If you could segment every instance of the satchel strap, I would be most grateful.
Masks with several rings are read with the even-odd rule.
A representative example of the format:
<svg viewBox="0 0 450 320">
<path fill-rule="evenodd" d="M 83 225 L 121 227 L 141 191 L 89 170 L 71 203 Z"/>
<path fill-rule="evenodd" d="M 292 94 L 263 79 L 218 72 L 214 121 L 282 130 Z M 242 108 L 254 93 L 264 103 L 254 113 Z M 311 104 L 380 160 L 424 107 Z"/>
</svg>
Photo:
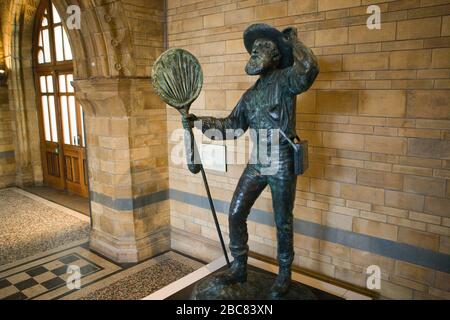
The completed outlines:
<svg viewBox="0 0 450 320">
<path fill-rule="evenodd" d="M 280 127 L 279 130 L 281 134 L 290 144 L 294 149 L 296 149 L 296 145 L 285 133 Z M 276 126 L 277 124 L 274 119 L 273 119 L 268 115 L 264 113 L 263 113 L 268 120 L 270 121 Z M 294 139 L 294 140 L 297 139 L 299 143 L 301 141 L 298 135 L 297 134 Z"/>
<path fill-rule="evenodd" d="M 295 149 L 297 148 L 295 143 L 286 135 L 282 129 L 279 129 L 280 132 L 283 137 L 289 142 L 291 146 Z M 297 134 L 296 137 L 296 138 L 300 143 L 300 139 Z M 295 141 L 295 138 L 294 139 Z"/>
</svg>

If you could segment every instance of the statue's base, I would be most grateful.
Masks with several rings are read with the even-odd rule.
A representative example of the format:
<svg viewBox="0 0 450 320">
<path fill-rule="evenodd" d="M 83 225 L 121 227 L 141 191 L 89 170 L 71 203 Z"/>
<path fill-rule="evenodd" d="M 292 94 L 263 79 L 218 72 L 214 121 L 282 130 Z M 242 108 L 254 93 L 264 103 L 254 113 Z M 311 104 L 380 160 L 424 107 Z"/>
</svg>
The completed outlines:
<svg viewBox="0 0 450 320">
<path fill-rule="evenodd" d="M 275 280 L 276 276 L 275 274 L 259 272 L 258 271 L 248 270 L 248 280 L 244 283 L 228 285 L 224 285 L 217 280 L 217 274 L 210 275 L 196 284 L 192 292 L 191 297 L 192 300 L 266 300 L 273 299 L 269 295 L 271 287 Z M 293 281 L 289 291 L 284 296 L 274 299 L 278 300 L 317 300 L 316 295 L 307 287 L 297 282 Z"/>
<path fill-rule="evenodd" d="M 214 272 L 186 286 L 180 286 L 179 290 L 170 295 L 165 299 L 172 300 L 187 300 L 191 299 L 202 300 L 225 300 L 229 299 L 256 300 L 268 300 L 267 295 L 277 275 L 269 271 L 248 264 L 248 281 L 245 283 L 226 286 L 215 283 L 214 277 L 228 269 L 225 266 Z M 313 299 L 322 300 L 342 300 L 342 298 L 321 290 L 298 282 L 293 280 L 290 290 L 287 295 L 278 300 L 309 300 Z"/>
</svg>

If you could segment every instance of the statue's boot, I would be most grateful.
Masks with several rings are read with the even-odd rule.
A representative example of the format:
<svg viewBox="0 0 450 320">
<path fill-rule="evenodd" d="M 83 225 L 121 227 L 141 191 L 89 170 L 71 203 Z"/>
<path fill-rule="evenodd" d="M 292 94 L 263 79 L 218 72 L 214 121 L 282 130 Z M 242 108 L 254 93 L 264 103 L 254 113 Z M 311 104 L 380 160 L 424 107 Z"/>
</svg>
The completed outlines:
<svg viewBox="0 0 450 320">
<path fill-rule="evenodd" d="M 247 281 L 247 256 L 241 256 L 236 258 L 235 258 L 230 268 L 222 273 L 216 276 L 216 280 L 220 283 L 224 285 L 229 285 L 237 283 L 242 283 Z"/>
<path fill-rule="evenodd" d="M 291 284 L 291 270 L 290 266 L 288 267 L 280 267 L 279 273 L 269 292 L 269 298 L 272 299 L 277 299 L 281 298 L 287 294 L 290 288 Z"/>
</svg>

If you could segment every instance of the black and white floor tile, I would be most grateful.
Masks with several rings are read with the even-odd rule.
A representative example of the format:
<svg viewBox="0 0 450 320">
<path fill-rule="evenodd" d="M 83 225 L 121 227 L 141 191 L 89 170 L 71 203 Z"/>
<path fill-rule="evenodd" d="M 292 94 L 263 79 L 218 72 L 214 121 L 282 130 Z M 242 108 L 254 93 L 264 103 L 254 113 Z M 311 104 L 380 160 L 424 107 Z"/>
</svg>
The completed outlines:
<svg viewBox="0 0 450 320">
<path fill-rule="evenodd" d="M 37 299 L 56 299 L 76 290 L 67 285 L 73 281 L 69 278 L 75 268 L 80 274 L 80 283 L 82 287 L 106 277 L 120 270 L 120 267 L 102 258 L 86 249 L 81 246 L 75 246 L 75 247 L 35 259 L 31 258 L 26 262 L 11 267 L 0 272 L 0 299 L 12 299 L 16 300 Z"/>
</svg>

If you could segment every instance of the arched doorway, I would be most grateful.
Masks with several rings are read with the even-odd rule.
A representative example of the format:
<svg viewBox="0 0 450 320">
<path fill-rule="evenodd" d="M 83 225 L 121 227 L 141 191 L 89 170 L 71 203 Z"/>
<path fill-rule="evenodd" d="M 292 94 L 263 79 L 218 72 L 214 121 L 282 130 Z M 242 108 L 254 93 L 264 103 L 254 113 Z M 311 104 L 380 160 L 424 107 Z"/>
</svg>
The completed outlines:
<svg viewBox="0 0 450 320">
<path fill-rule="evenodd" d="M 44 66 L 61 66 L 67 62 L 68 69 L 72 63 L 76 99 L 82 104 L 85 116 L 89 174 L 89 199 L 92 227 L 89 247 L 120 262 L 139 261 L 170 248 L 168 180 L 166 125 L 166 107 L 155 94 L 148 78 L 151 63 L 162 49 L 164 24 L 162 18 L 164 0 L 138 0 L 142 21 L 151 21 L 155 28 L 141 28 L 129 19 L 128 3 L 121 1 L 52 0 L 64 24 L 73 13 L 67 12 L 70 6 L 79 6 L 81 14 L 80 29 L 66 29 L 72 51 L 73 61 L 57 61 L 55 57 L 51 62 L 38 64 L 39 43 L 39 30 L 43 29 L 42 22 L 44 1 L 47 5 L 47 19 L 51 19 L 50 5 L 47 0 L 10 0 L 8 5 L 11 10 L 4 11 L 9 29 L 4 43 L 7 56 L 8 83 L 14 129 L 16 169 L 16 185 L 23 187 L 40 186 L 47 171 L 43 166 L 48 160 L 47 149 L 51 155 L 58 143 L 57 163 L 62 173 L 52 181 L 64 180 L 60 189 L 66 189 L 68 184 L 64 175 L 65 166 L 61 154 L 69 149 L 63 142 L 64 137 L 63 128 L 57 126 L 58 142 L 46 141 L 42 113 L 42 95 L 38 73 L 45 70 Z M 43 94 L 54 98 L 56 123 L 62 123 L 60 93 L 52 92 Z M 58 90 L 58 73 L 63 72 L 56 68 L 51 78 L 54 90 Z M 136 43 L 143 41 L 142 35 L 148 40 L 149 50 L 136 49 Z M 46 26 L 49 31 L 48 40 L 51 46 L 53 27 Z M 144 32 L 133 33 L 132 26 Z M 140 129 L 145 121 L 145 133 Z M 56 57 L 52 48 L 49 56 Z M 135 66 L 137 61 L 141 61 L 140 67 Z M 140 150 L 147 149 L 140 156 Z M 2 0 L 0 6 L 7 2 Z M 163 198 L 164 205 L 159 204 Z M 152 149 L 150 156 L 147 150 Z"/>
<path fill-rule="evenodd" d="M 34 73 L 37 91 L 37 100 L 40 135 L 40 146 L 42 157 L 43 179 L 45 184 L 51 187 L 68 191 L 86 197 L 88 196 L 88 185 L 86 151 L 86 139 L 84 127 L 83 107 L 76 101 L 73 85 L 73 63 L 72 51 L 63 22 L 51 0 L 42 0 L 37 10 L 33 49 L 33 59 Z"/>
</svg>

